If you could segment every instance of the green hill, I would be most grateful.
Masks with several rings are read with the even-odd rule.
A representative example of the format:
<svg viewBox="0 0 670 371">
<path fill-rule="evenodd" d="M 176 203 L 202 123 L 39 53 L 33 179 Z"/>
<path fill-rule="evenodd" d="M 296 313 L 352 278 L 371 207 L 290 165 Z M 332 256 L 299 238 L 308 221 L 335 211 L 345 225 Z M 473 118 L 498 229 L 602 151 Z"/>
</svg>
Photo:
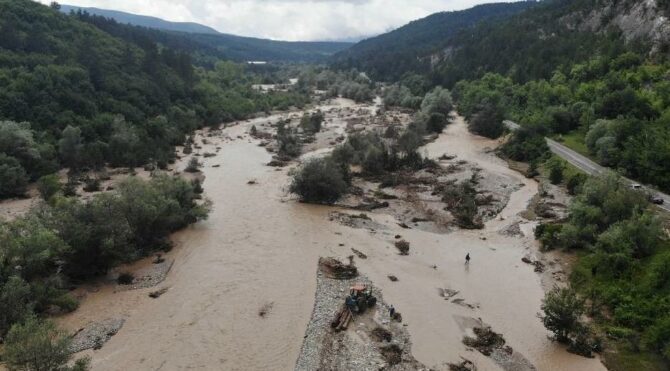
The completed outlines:
<svg viewBox="0 0 670 371">
<path fill-rule="evenodd" d="M 351 46 L 349 42 L 298 42 L 280 41 L 232 35 L 220 33 L 213 29 L 196 23 L 187 23 L 169 22 L 162 19 L 109 10 L 94 8 L 81 8 L 64 5 L 59 9 L 66 14 L 71 14 L 83 21 L 94 24 L 101 29 L 120 37 L 132 33 L 138 34 L 173 48 L 196 52 L 200 55 L 220 57 L 238 61 L 272 61 L 295 62 L 315 62 L 324 60 L 334 54 Z M 135 29 L 120 26 L 133 25 Z"/>
<path fill-rule="evenodd" d="M 216 34 L 220 32 L 210 27 L 200 24 L 192 22 L 174 22 L 168 21 L 155 17 L 140 15 L 119 11 L 89 7 L 81 7 L 61 4 L 61 12 L 68 14 L 71 12 L 76 12 L 80 10 L 87 13 L 114 19 L 120 23 L 129 24 L 151 28 L 172 31 L 191 33 L 199 33 Z"/>
<path fill-rule="evenodd" d="M 440 53 L 458 33 L 486 20 L 500 20 L 523 11 L 533 6 L 535 2 L 524 1 L 513 3 L 499 3 L 480 5 L 467 10 L 437 13 L 415 21 L 388 33 L 362 41 L 348 49 L 337 54 L 333 58 L 334 66 L 347 69 L 352 67 L 366 72 L 372 77 L 384 80 L 395 80 L 407 72 L 428 72 L 431 66 L 431 54 Z"/>
</svg>

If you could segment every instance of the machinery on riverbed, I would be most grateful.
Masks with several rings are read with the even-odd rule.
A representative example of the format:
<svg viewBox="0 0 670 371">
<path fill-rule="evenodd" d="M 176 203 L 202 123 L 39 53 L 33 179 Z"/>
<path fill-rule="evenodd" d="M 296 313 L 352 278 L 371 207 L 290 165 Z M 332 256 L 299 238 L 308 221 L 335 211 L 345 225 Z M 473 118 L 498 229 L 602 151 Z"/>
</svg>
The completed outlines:
<svg viewBox="0 0 670 371">
<path fill-rule="evenodd" d="M 350 292 L 340 310 L 336 313 L 334 318 L 331 323 L 331 327 L 338 331 L 345 330 L 353 318 L 354 314 L 363 314 L 367 309 L 375 306 L 377 301 L 376 297 L 372 294 L 372 290 L 366 284 L 358 283 L 350 288 Z"/>
</svg>

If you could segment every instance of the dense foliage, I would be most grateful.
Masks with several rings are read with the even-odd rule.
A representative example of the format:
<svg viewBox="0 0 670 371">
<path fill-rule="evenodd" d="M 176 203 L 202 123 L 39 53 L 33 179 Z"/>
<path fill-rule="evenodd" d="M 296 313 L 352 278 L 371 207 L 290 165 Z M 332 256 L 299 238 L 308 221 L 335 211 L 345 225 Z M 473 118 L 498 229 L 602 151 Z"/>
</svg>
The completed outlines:
<svg viewBox="0 0 670 371">
<path fill-rule="evenodd" d="M 347 191 L 351 178 L 351 165 L 360 165 L 364 177 L 380 179 L 384 182 L 393 182 L 391 173 L 405 169 L 419 169 L 432 165 L 431 161 L 423 158 L 417 149 L 423 144 L 425 135 L 441 132 L 448 123 L 448 116 L 453 108 L 450 91 L 437 87 L 425 95 L 420 104 L 421 108 L 416 114 L 413 122 L 400 132 L 393 126 L 389 126 L 383 135 L 378 130 L 351 134 L 345 143 L 335 148 L 333 152 L 324 158 L 310 160 L 294 173 L 290 191 L 300 196 L 302 201 L 316 203 L 334 203 Z M 284 147 L 293 148 L 291 138 L 295 136 L 282 125 L 278 129 L 279 153 L 285 152 Z M 310 128 L 315 126 L 311 121 L 319 121 L 323 119 L 319 111 L 314 114 L 305 116 L 302 121 L 303 128 Z"/>
<path fill-rule="evenodd" d="M 477 23 L 488 20 L 505 18 L 522 11 L 532 6 L 534 2 L 518 2 L 514 3 L 483 4 L 463 11 L 445 12 L 437 13 L 410 23 L 391 32 L 365 40 L 333 56 L 335 66 L 348 69 L 355 68 L 364 71 L 377 80 L 397 80 L 409 72 L 427 73 L 431 66 L 431 55 L 440 52 L 459 31 L 468 30 Z"/>
<path fill-rule="evenodd" d="M 290 191 L 300 196 L 301 200 L 305 202 L 330 204 L 336 201 L 346 192 L 348 185 L 344 178 L 339 165 L 330 157 L 314 159 L 307 161 L 295 174 L 290 187 Z"/>
<path fill-rule="evenodd" d="M 275 92 L 264 94 L 253 90 L 251 86 L 255 78 L 242 65 L 219 61 L 212 70 L 193 68 L 190 54 L 159 46 L 149 37 L 129 26 L 114 24 L 109 33 L 38 3 L 26 0 L 0 0 L 0 34 L 0 86 L 0 129 L 0 197 L 21 195 L 27 182 L 53 172 L 60 166 L 74 168 L 111 166 L 135 166 L 155 161 L 162 168 L 175 159 L 173 147 L 184 142 L 186 134 L 205 124 L 209 125 L 246 117 L 254 112 L 306 103 L 305 95 L 294 92 Z"/>
<path fill-rule="evenodd" d="M 569 220 L 562 224 L 546 224 L 538 227 L 536 234 L 545 248 L 568 248 L 581 250 L 584 254 L 577 264 L 571 278 L 573 285 L 582 296 L 589 299 L 590 313 L 609 336 L 625 342 L 633 349 L 642 349 L 663 354 L 666 358 L 670 358 L 670 332 L 668 328 L 670 308 L 670 268 L 670 247 L 658 217 L 648 208 L 648 202 L 645 195 L 632 189 L 612 174 L 596 178 L 589 178 L 579 189 L 578 194 L 570 206 Z"/>
<path fill-rule="evenodd" d="M 579 27 L 578 23 L 592 11 L 601 11 L 604 3 L 617 3 L 616 1 L 568 0 L 542 1 L 538 6 L 532 7 L 519 14 L 497 22 L 483 22 L 473 29 L 462 32 L 451 40 L 448 46 L 453 52 L 445 55 L 443 61 L 432 71 L 435 82 L 450 87 L 460 80 L 478 78 L 488 72 L 500 73 L 510 77 L 515 81 L 524 82 L 535 79 L 549 79 L 558 67 L 566 75 L 573 64 L 583 62 L 597 54 L 609 58 L 614 58 L 624 50 L 624 40 L 615 27 L 609 28 L 606 23 L 598 33 L 585 28 Z"/>
<path fill-rule="evenodd" d="M 71 336 L 58 329 L 51 321 L 39 319 L 29 315 L 23 323 L 18 323 L 12 327 L 7 337 L 3 357 L 9 371 L 84 371 L 89 369 L 90 358 L 78 358 L 71 366 L 69 363 L 71 356 L 70 346 L 72 342 Z"/>
<path fill-rule="evenodd" d="M 31 210 L 28 214 L 13 221 L 0 223 L 0 337 L 7 333 L 11 325 L 20 321 L 33 312 L 42 312 L 53 306 L 66 311 L 76 308 L 76 304 L 66 293 L 67 282 L 106 273 L 112 266 L 144 256 L 154 250 L 169 247 L 168 234 L 206 217 L 208 212 L 208 203 L 198 203 L 195 185 L 180 178 L 157 175 L 147 182 L 132 177 L 119 185 L 115 192 L 96 194 L 91 201 L 83 202 L 75 198 L 52 196 L 48 204 L 43 204 Z"/>
<path fill-rule="evenodd" d="M 593 157 L 603 165 L 622 170 L 624 174 L 639 181 L 656 185 L 665 190 L 670 189 L 670 158 L 668 158 L 670 141 L 670 84 L 667 79 L 670 69 L 670 62 L 653 62 L 631 51 L 610 60 L 604 57 L 595 57 L 583 63 L 573 65 L 568 76 L 557 70 L 550 80 L 535 80 L 522 84 L 514 83 L 512 79 L 495 74 L 488 74 L 478 80 L 459 82 L 454 90 L 461 111 L 467 115 L 477 111 L 477 107 L 485 102 L 504 108 L 505 116 L 522 124 L 530 130 L 546 135 L 568 135 L 584 146 Z"/>
<path fill-rule="evenodd" d="M 354 100 L 357 102 L 364 102 L 372 100 L 374 85 L 372 81 L 365 75 L 356 70 L 342 71 L 336 71 L 320 66 L 308 67 L 300 69 L 298 76 L 297 90 L 305 92 L 309 92 L 313 90 L 323 91 L 327 97 L 336 97 L 340 96 Z"/>
</svg>

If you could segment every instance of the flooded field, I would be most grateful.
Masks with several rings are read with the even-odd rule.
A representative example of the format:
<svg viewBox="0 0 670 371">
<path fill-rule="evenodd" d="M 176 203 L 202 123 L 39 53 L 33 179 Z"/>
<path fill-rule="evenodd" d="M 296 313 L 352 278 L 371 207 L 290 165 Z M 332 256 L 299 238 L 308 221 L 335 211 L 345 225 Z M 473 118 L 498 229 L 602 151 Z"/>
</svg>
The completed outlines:
<svg viewBox="0 0 670 371">
<path fill-rule="evenodd" d="M 503 335 L 509 345 L 539 370 L 604 370 L 599 361 L 572 355 L 551 341 L 537 316 L 546 285 L 532 266 L 522 263 L 521 258 L 538 253 L 532 234 L 533 223 L 519 216 L 537 192 L 537 183 L 515 172 L 489 151 L 499 143 L 471 135 L 460 117 L 424 150 L 432 159 L 449 153 L 491 172 L 513 179 L 518 187 L 499 216 L 487 222 L 483 230 L 438 233 L 401 228 L 392 212 L 381 210 L 368 214 L 380 228 L 351 228 L 330 220 L 329 215 L 336 208 L 301 204 L 287 193 L 290 168 L 266 167 L 272 156 L 247 134 L 251 128 L 288 116 L 280 114 L 241 122 L 214 133 L 200 132 L 195 141 L 207 140 L 200 151 L 217 154 L 203 159 L 204 191 L 214 204 L 209 219 L 174 235 L 176 247 L 165 256 L 175 263 L 161 286 L 169 289 L 158 300 L 146 296 L 152 289 L 118 291 L 114 285 L 93 285 L 86 290 L 79 310 L 57 320 L 65 327 L 74 331 L 90 322 L 117 317 L 125 317 L 124 327 L 99 350 L 91 351 L 94 370 L 144 369 L 149 370 L 215 369 L 238 370 L 293 370 L 314 304 L 317 262 L 320 256 L 347 257 L 353 247 L 369 257 L 355 262 L 361 271 L 382 290 L 385 300 L 401 311 L 413 344 L 412 351 L 418 362 L 439 370 L 448 369 L 447 362 L 458 362 L 461 356 L 474 361 L 479 370 L 500 369 L 494 361 L 466 348 L 461 341 L 479 319 Z M 345 100 L 337 100 L 319 108 L 326 113 L 325 132 L 304 158 L 324 153 L 332 138 L 342 135 L 346 117 L 357 111 L 373 115 L 377 105 L 357 105 Z M 396 234 L 412 244 L 409 256 L 399 256 L 393 245 Z M 500 232 L 516 222 L 523 234 L 511 236 Z M 146 260 L 124 268 L 131 270 L 147 264 Z M 469 265 L 463 264 L 467 252 L 473 258 Z M 457 293 L 445 300 L 444 289 Z M 399 281 L 391 282 L 386 276 L 395 275 Z"/>
</svg>

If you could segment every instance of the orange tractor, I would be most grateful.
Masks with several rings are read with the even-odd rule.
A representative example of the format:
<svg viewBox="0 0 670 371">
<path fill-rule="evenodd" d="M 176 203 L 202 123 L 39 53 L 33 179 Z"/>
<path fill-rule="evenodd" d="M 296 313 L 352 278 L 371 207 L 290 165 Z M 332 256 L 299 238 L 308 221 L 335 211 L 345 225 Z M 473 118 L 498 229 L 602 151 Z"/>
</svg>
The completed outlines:
<svg viewBox="0 0 670 371">
<path fill-rule="evenodd" d="M 375 306 L 377 301 L 376 297 L 372 295 L 372 291 L 366 284 L 358 283 L 350 288 L 350 292 L 340 310 L 336 314 L 331 324 L 331 327 L 337 330 L 345 330 L 352 319 L 354 314 L 363 314 L 367 309 Z"/>
</svg>

